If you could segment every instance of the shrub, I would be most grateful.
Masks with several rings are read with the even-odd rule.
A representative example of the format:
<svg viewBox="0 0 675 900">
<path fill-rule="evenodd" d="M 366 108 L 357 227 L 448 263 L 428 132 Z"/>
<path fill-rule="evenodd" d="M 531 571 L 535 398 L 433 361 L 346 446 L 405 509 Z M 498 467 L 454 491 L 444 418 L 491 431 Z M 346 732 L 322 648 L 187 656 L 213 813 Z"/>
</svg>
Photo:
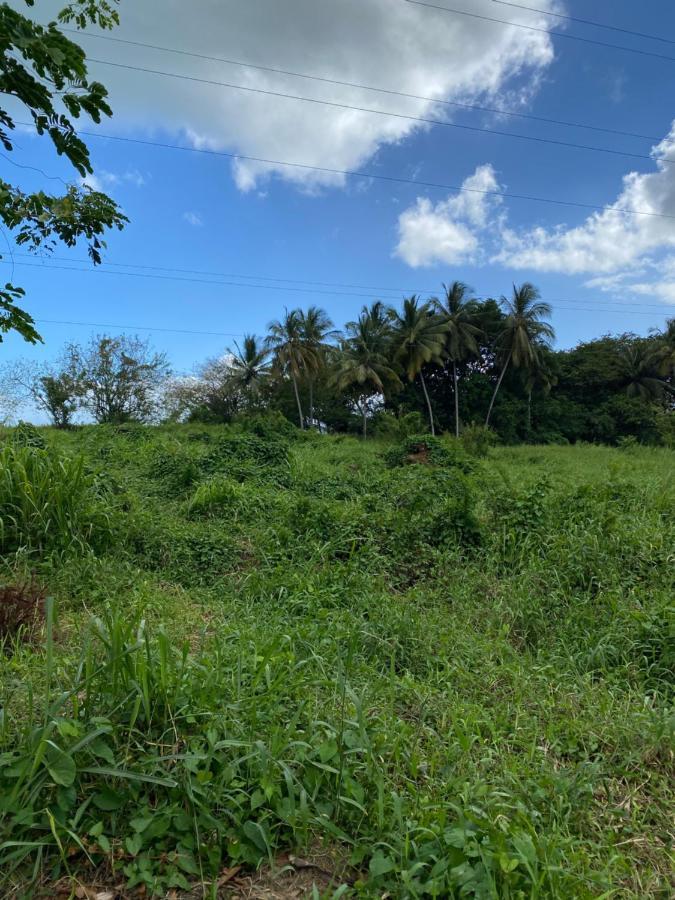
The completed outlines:
<svg viewBox="0 0 675 900">
<path fill-rule="evenodd" d="M 38 553 L 61 551 L 76 548 L 81 551 L 107 542 L 111 534 L 109 517 L 101 500 L 100 489 L 94 476 L 86 472 L 82 457 L 70 457 L 53 450 L 49 451 L 30 447 L 7 446 L 0 451 L 0 552 L 6 553 L 21 550 Z"/>
<path fill-rule="evenodd" d="M 469 456 L 480 458 L 484 458 L 488 456 L 490 447 L 496 443 L 496 434 L 486 426 L 475 423 L 473 423 L 463 429 L 460 437 L 461 445 Z"/>
<path fill-rule="evenodd" d="M 390 411 L 385 410 L 376 414 L 373 427 L 374 433 L 379 437 L 388 438 L 400 441 L 420 433 L 424 425 L 423 418 L 419 412 L 411 412 L 401 416 L 397 416 Z"/>
<path fill-rule="evenodd" d="M 46 444 L 42 435 L 38 429 L 31 423 L 20 421 L 12 434 L 12 442 L 15 446 L 24 447 L 32 447 L 40 449 L 46 449 Z"/>
<path fill-rule="evenodd" d="M 274 439 L 280 436 L 290 440 L 299 437 L 299 430 L 279 411 L 271 410 L 263 413 L 253 413 L 237 415 L 233 420 L 233 424 L 240 427 L 244 431 L 255 435 L 261 438 Z"/>
<path fill-rule="evenodd" d="M 389 485 L 387 493 L 391 505 L 388 514 L 388 531 L 395 536 L 397 546 L 415 550 L 422 544 L 432 547 L 439 547 L 449 544 L 474 544 L 480 540 L 480 531 L 474 510 L 475 503 L 471 483 L 461 472 L 449 472 L 430 467 L 416 467 L 394 473 Z"/>
<path fill-rule="evenodd" d="M 386 451 L 385 460 L 389 466 L 396 467 L 411 464 L 417 464 L 451 468 L 456 468 L 467 474 L 474 471 L 475 465 L 468 456 L 463 446 L 455 440 L 443 440 L 427 435 L 416 435 L 410 437 Z"/>
</svg>

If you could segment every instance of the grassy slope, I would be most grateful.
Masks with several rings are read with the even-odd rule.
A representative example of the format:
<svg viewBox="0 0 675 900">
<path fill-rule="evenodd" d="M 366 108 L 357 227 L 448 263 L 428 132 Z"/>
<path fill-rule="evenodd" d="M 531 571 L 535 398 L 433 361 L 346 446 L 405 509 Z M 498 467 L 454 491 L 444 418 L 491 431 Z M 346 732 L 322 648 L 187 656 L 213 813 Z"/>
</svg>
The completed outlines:
<svg viewBox="0 0 675 900">
<path fill-rule="evenodd" d="M 103 430 L 51 436 L 50 441 L 84 453 L 108 484 L 118 543 L 96 558 L 81 555 L 39 564 L 59 609 L 52 694 L 71 689 L 47 736 L 76 763 L 73 784 L 55 787 L 48 766 L 34 796 L 16 791 L 24 808 L 30 795 L 35 811 L 22 826 L 11 806 L 1 820 L 2 840 L 35 841 L 76 850 L 76 834 L 97 863 L 114 864 L 129 880 L 159 891 L 193 882 L 234 861 L 252 865 L 288 847 L 345 846 L 368 894 L 526 897 L 667 896 L 672 806 L 672 633 L 674 453 L 664 450 L 618 451 L 595 447 L 526 447 L 495 450 L 469 479 L 479 532 L 466 509 L 462 476 L 452 467 L 440 481 L 429 469 L 386 470 L 378 445 L 331 437 L 292 444 L 289 461 L 215 454 L 222 430 L 205 428 L 117 435 Z M 29 731 L 26 684 L 34 690 L 40 723 L 46 675 L 44 649 L 23 646 L 0 661 L 5 715 L 0 749 L 32 757 L 41 743 Z M 96 765 L 174 781 L 176 787 L 88 773 Z M 5 872 L 24 853 L 5 847 Z M 101 733 L 74 754 L 71 748 L 98 729 Z M 83 860 L 74 853 L 69 864 L 76 872 Z"/>
</svg>

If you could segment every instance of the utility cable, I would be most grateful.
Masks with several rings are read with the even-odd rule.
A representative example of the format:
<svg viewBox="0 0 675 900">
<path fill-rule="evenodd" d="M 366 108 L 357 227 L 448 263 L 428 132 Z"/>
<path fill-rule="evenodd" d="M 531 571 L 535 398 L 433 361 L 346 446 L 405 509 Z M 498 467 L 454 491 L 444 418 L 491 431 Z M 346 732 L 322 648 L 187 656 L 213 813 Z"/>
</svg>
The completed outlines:
<svg viewBox="0 0 675 900">
<path fill-rule="evenodd" d="M 266 165 L 296 168 L 306 171 L 371 180 L 377 180 L 395 184 L 409 184 L 421 188 L 430 188 L 459 193 L 467 193 L 555 205 L 560 206 L 606 212 L 611 211 L 628 215 L 652 217 L 675 220 L 675 215 L 650 211 L 550 198 L 504 191 L 480 189 L 376 173 L 347 170 L 247 155 L 239 153 L 180 145 L 129 137 L 81 130 L 76 133 L 82 136 L 199 154 L 258 163 Z"/>
<path fill-rule="evenodd" d="M 422 123 L 427 125 L 457 129 L 470 132 L 521 140 L 573 149 L 647 161 L 653 164 L 654 158 L 648 154 L 625 151 L 604 147 L 576 143 L 553 138 L 548 138 L 511 132 L 420 116 L 390 111 L 304 96 L 285 92 L 204 78 L 90 57 L 90 62 L 125 70 L 138 72 L 240 91 L 324 106 L 335 109 L 340 109 Z M 663 164 L 672 165 L 675 161 L 660 159 Z"/>
<path fill-rule="evenodd" d="M 66 266 L 56 265 L 49 263 L 27 263 L 17 262 L 16 265 L 29 268 L 86 273 L 85 274 L 122 276 L 167 281 L 198 283 L 219 286 L 263 290 L 272 290 L 293 293 L 328 295 L 339 297 L 359 298 L 372 300 L 377 296 L 377 292 L 366 294 L 316 290 L 307 288 L 283 287 L 275 285 L 249 284 L 207 279 L 189 278 L 151 273 L 111 271 L 98 267 Z M 619 301 L 603 300 L 605 304 L 615 303 L 617 308 L 609 311 L 618 311 L 625 308 L 629 313 L 635 311 L 627 307 L 634 306 L 640 310 L 650 307 L 662 311 L 672 308 L 670 304 L 626 303 Z M 580 299 L 566 298 L 556 298 L 548 301 L 552 303 L 583 303 Z M 437 291 L 423 292 L 433 296 Z M 595 309 L 595 305 L 591 302 L 588 308 Z M 400 296 L 404 296 L 406 292 L 402 291 Z M 0 265 L 4 262 L 0 258 Z"/>
<path fill-rule="evenodd" d="M 337 79 L 271 66 L 262 65 L 240 60 L 217 56 L 121 38 L 109 35 L 80 32 L 74 29 L 61 29 L 81 37 L 98 39 L 125 45 L 149 49 L 266 72 L 305 79 L 338 86 L 358 89 L 473 111 L 523 119 L 542 123 L 589 130 L 597 132 L 652 141 L 661 141 L 661 136 L 649 135 L 578 122 L 569 121 L 523 113 L 496 107 L 490 107 L 431 97 L 350 81 Z"/>
<path fill-rule="evenodd" d="M 657 41 L 669 44 L 675 44 L 675 40 L 661 36 L 637 31 L 607 23 L 598 22 L 564 14 L 511 2 L 508 0 L 492 0 L 492 2 L 500 5 L 529 11 L 572 22 L 609 30 L 645 39 Z"/>
<path fill-rule="evenodd" d="M 403 0 L 407 3 L 488 22 L 500 24 L 545 34 L 551 37 L 580 42 L 658 59 L 675 62 L 675 57 L 662 54 L 651 51 L 620 45 L 580 36 L 568 34 L 564 32 L 552 31 L 548 29 L 500 19 L 498 18 L 436 4 L 422 0 Z"/>
</svg>

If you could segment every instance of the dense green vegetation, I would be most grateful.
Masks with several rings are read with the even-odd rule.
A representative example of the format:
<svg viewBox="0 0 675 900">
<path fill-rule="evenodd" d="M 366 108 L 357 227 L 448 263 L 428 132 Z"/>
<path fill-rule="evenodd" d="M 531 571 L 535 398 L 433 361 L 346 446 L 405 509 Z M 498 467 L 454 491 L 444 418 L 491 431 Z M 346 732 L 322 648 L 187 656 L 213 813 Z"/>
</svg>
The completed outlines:
<svg viewBox="0 0 675 900">
<path fill-rule="evenodd" d="M 211 897 L 224 867 L 275 867 L 286 851 L 332 859 L 336 883 L 316 882 L 328 896 L 665 897 L 669 892 L 672 813 L 674 454 L 664 447 L 524 446 L 486 450 L 483 432 L 468 430 L 461 439 L 412 437 L 401 443 L 302 433 L 280 419 L 258 415 L 233 426 L 92 426 L 70 431 L 18 429 L 4 435 L 0 495 L 3 651 L 0 655 L 0 867 L 3 896 L 53 896 L 56 879 L 143 887 L 156 897 L 202 883 Z M 45 618 L 30 629 L 25 604 L 46 594 Z M 23 624 L 11 628 L 12 609 Z"/>
<path fill-rule="evenodd" d="M 541 301 L 536 287 L 526 282 L 500 301 L 473 299 L 463 282 L 444 287 L 444 299 L 405 298 L 399 308 L 375 302 L 338 332 L 325 311 L 315 306 L 287 311 L 281 319 L 270 323 L 265 340 L 250 334 L 219 357 L 206 361 L 190 376 L 171 375 L 165 354 L 154 352 L 148 342 L 123 335 L 93 337 L 86 347 L 70 343 L 55 363 L 30 366 L 19 361 L 4 369 L 0 390 L 5 407 L 9 398 L 39 407 L 56 427 L 69 427 L 78 413 L 103 425 L 130 422 L 175 422 L 230 423 L 240 415 L 280 413 L 304 427 L 343 433 L 403 435 L 423 430 L 455 433 L 484 426 L 505 443 L 574 443 L 578 441 L 612 444 L 634 441 L 650 445 L 675 446 L 675 318 L 646 338 L 631 334 L 603 337 L 568 350 L 552 350 L 551 306 Z"/>
</svg>

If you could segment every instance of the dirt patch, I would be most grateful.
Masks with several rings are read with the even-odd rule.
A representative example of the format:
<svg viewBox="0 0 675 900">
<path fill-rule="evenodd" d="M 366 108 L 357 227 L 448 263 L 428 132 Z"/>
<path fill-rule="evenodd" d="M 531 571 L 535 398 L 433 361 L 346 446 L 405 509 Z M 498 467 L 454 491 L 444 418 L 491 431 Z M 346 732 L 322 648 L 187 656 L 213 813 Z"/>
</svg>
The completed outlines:
<svg viewBox="0 0 675 900">
<path fill-rule="evenodd" d="M 430 450 L 427 444 L 421 443 L 410 447 L 410 452 L 406 455 L 405 460 L 406 464 L 419 464 L 426 465 L 430 464 Z"/>
<path fill-rule="evenodd" d="M 353 885 L 359 874 L 349 867 L 345 856 L 334 848 L 326 849 L 319 848 L 304 857 L 283 853 L 276 858 L 273 866 L 265 865 L 256 872 L 246 871 L 238 866 L 223 869 L 216 883 L 216 897 L 220 900 L 300 900 L 311 897 L 315 887 L 321 896 L 328 891 L 335 891 L 342 883 Z M 64 878 L 55 883 L 39 887 L 33 895 L 38 900 L 132 900 L 147 900 L 148 895 L 144 887 L 131 890 L 125 888 L 122 878 L 103 868 L 99 870 L 84 873 L 77 879 Z M 197 885 L 189 892 L 169 890 L 163 900 L 202 900 L 206 896 L 211 896 L 212 883 Z M 9 896 L 9 900 L 18 900 L 19 893 Z"/>
<path fill-rule="evenodd" d="M 43 624 L 45 613 L 45 591 L 33 581 L 17 584 L 0 586 L 0 640 L 19 636 L 24 641 L 31 641 Z"/>
</svg>

